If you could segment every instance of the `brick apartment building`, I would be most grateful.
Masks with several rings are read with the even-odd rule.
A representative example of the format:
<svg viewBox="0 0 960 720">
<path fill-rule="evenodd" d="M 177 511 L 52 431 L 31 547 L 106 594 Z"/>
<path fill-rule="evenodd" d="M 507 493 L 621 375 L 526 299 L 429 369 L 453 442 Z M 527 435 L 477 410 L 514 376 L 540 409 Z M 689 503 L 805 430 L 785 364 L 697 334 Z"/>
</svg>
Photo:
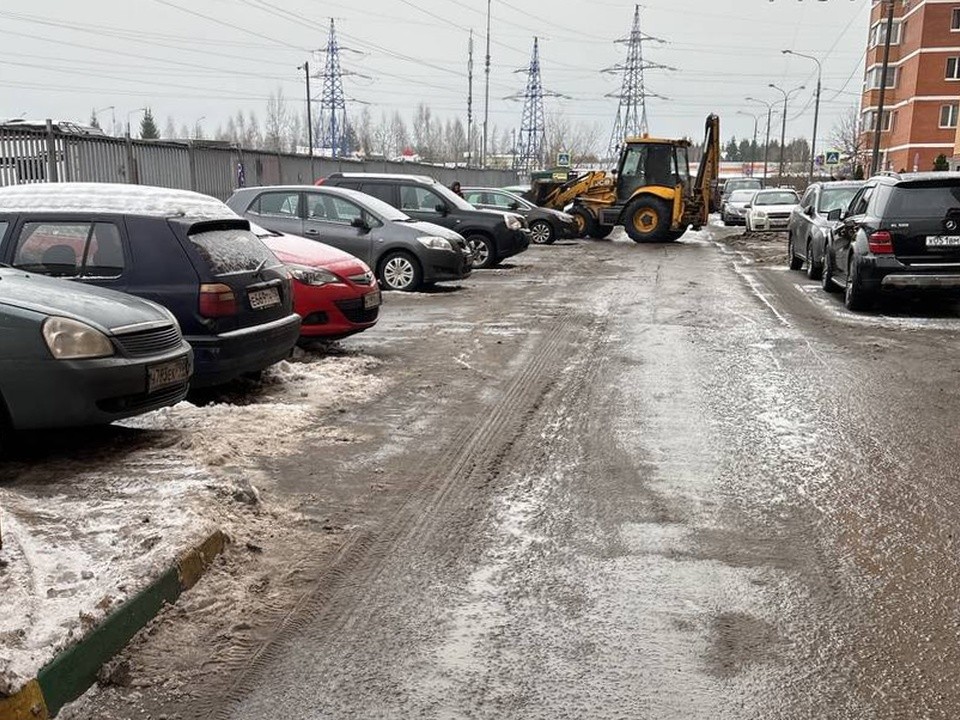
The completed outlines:
<svg viewBox="0 0 960 720">
<path fill-rule="evenodd" d="M 931 170 L 938 155 L 946 155 L 952 167 L 960 166 L 960 138 L 958 134 L 958 114 L 960 106 L 960 0 L 894 0 L 894 17 L 881 140 L 881 170 Z M 872 4 L 861 120 L 868 155 L 873 146 L 873 132 L 876 126 L 888 4 L 879 0 L 873 0 Z"/>
</svg>

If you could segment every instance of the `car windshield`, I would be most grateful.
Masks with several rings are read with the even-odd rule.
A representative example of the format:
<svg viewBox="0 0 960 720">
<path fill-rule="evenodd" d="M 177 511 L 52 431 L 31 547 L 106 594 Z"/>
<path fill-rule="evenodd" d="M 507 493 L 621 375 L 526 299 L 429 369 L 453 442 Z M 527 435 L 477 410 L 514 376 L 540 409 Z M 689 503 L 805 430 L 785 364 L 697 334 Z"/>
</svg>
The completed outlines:
<svg viewBox="0 0 960 720">
<path fill-rule="evenodd" d="M 391 222 L 407 222 L 411 221 L 410 216 L 389 204 L 375 197 L 359 193 L 350 197 L 359 202 L 371 213 L 375 215 L 384 221 Z"/>
<path fill-rule="evenodd" d="M 732 193 L 730 197 L 730 202 L 739 203 L 748 203 L 757 192 L 753 190 L 739 190 Z"/>
<path fill-rule="evenodd" d="M 922 218 L 927 217 L 944 218 L 950 210 L 960 210 L 960 183 L 956 182 L 945 184 L 921 184 L 897 186 L 893 188 L 888 205 L 884 214 L 889 216 Z"/>
<path fill-rule="evenodd" d="M 833 210 L 846 208 L 859 190 L 861 186 L 850 186 L 852 187 L 832 188 L 824 188 L 822 192 L 818 206 L 818 209 L 821 214 L 827 214 Z"/>
<path fill-rule="evenodd" d="M 797 195 L 794 191 L 779 191 L 777 192 L 766 192 L 757 194 L 753 204 L 757 206 L 780 205 L 790 205 L 799 203 L 799 199 Z"/>
<path fill-rule="evenodd" d="M 533 209 L 535 206 L 531 203 L 520 196 L 512 192 L 504 192 L 510 199 L 518 204 L 520 208 L 527 209 Z"/>
<path fill-rule="evenodd" d="M 759 180 L 751 179 L 741 179 L 739 180 L 728 180 L 724 187 L 725 192 L 732 193 L 736 191 L 749 189 L 754 190 L 758 190 L 761 188 L 761 184 Z"/>
</svg>

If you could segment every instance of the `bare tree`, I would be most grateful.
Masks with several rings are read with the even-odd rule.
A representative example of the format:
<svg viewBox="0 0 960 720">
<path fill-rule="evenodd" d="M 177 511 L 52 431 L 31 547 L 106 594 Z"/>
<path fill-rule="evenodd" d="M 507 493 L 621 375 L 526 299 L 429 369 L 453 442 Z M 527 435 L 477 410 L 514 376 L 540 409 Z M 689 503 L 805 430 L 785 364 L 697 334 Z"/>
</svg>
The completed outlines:
<svg viewBox="0 0 960 720">
<path fill-rule="evenodd" d="M 372 151 L 384 158 L 388 158 L 390 154 L 391 132 L 391 126 L 388 120 L 385 112 L 381 112 L 381 116 L 379 120 L 371 129 Z"/>
<path fill-rule="evenodd" d="M 168 116 L 166 120 L 162 136 L 165 140 L 176 139 L 176 133 L 174 121 L 172 117 Z"/>
<path fill-rule="evenodd" d="M 444 131 L 444 160 L 457 163 L 462 163 L 467 149 L 467 143 L 466 132 L 461 119 L 459 117 L 447 121 Z"/>
<path fill-rule="evenodd" d="M 847 174 L 853 174 L 858 166 L 863 166 L 866 146 L 860 127 L 859 109 L 855 106 L 851 106 L 839 119 L 831 131 L 830 140 L 841 154 L 842 160 Z"/>
<path fill-rule="evenodd" d="M 263 138 L 260 129 L 259 122 L 255 113 L 252 110 L 249 114 L 242 143 L 243 147 L 253 149 L 261 149 L 263 146 Z"/>
<path fill-rule="evenodd" d="M 357 135 L 359 146 L 359 151 L 364 155 L 369 155 L 374 153 L 373 125 L 369 108 L 365 105 L 362 111 L 354 123 Z"/>
<path fill-rule="evenodd" d="M 282 88 L 278 87 L 276 91 L 271 93 L 267 102 L 265 126 L 263 140 L 264 149 L 274 152 L 280 152 L 284 150 L 288 131 L 289 119 Z"/>
<path fill-rule="evenodd" d="M 390 146 L 393 154 L 399 155 L 405 150 L 409 143 L 409 136 L 407 130 L 406 124 L 398 111 L 395 111 L 390 122 Z"/>
</svg>

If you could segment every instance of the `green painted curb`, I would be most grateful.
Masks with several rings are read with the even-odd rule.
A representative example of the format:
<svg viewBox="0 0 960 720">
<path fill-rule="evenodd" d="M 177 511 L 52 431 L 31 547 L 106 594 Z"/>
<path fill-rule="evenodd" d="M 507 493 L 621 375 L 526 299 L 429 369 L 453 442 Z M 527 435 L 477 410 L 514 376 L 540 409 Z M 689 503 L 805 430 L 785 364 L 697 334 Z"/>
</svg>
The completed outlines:
<svg viewBox="0 0 960 720">
<path fill-rule="evenodd" d="M 199 545 L 181 556 L 173 566 L 114 612 L 101 624 L 76 644 L 61 653 L 39 671 L 38 676 L 16 695 L 10 698 L 0 699 L 0 720 L 43 720 L 54 717 L 64 705 L 81 696 L 96 682 L 99 669 L 123 648 L 167 604 L 174 604 L 181 594 L 193 586 L 225 546 L 227 537 L 218 529 Z"/>
</svg>

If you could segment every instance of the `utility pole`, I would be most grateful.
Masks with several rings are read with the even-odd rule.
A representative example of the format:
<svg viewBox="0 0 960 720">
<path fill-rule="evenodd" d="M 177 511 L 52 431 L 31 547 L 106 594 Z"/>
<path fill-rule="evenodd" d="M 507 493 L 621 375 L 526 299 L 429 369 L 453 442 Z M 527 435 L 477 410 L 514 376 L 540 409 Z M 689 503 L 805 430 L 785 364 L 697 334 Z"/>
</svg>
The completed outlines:
<svg viewBox="0 0 960 720">
<path fill-rule="evenodd" d="M 468 88 L 467 111 L 467 143 L 468 147 L 467 160 L 467 168 L 471 166 L 472 162 L 474 145 L 473 144 L 473 71 L 474 43 L 473 30 L 471 29 L 469 38 L 468 51 Z"/>
<path fill-rule="evenodd" d="M 524 92 L 505 98 L 511 100 L 523 100 L 524 104 L 519 134 L 519 158 L 515 162 L 517 169 L 529 174 L 537 166 L 543 167 L 545 163 L 546 141 L 546 126 L 544 104 L 544 97 L 566 97 L 558 93 L 544 90 L 542 83 L 538 38 L 535 37 L 529 67 L 516 72 L 527 72 L 527 84 Z"/>
<path fill-rule="evenodd" d="M 814 172 L 816 156 L 816 148 L 820 107 L 822 82 L 822 65 L 819 59 L 813 56 L 795 52 L 791 50 L 784 50 L 782 54 L 793 55 L 806 59 L 813 60 L 817 65 L 818 70 L 816 91 L 815 96 L 815 104 L 813 134 L 811 141 L 810 159 L 809 170 L 808 183 L 812 183 Z"/>
<path fill-rule="evenodd" d="M 784 90 L 775 84 L 770 83 L 769 87 L 783 94 L 784 98 L 780 147 L 779 158 L 779 177 L 782 184 L 785 171 L 785 137 L 789 98 L 792 94 L 803 90 L 806 86 L 801 86 L 794 88 L 789 91 Z"/>
<path fill-rule="evenodd" d="M 768 160 L 772 115 L 773 103 L 747 96 L 746 100 L 766 106 L 768 111 L 767 115 L 766 132 L 766 136 L 764 149 L 763 170 L 763 182 L 765 187 L 768 175 Z"/>
<path fill-rule="evenodd" d="M 481 153 L 481 167 L 486 168 L 487 147 L 488 139 L 490 81 L 491 59 L 491 40 L 490 36 L 491 30 L 491 8 L 492 0 L 487 0 L 486 52 L 485 61 L 485 90 L 484 113 Z"/>
<path fill-rule="evenodd" d="M 753 113 L 749 113 L 744 111 L 737 111 L 737 114 L 745 115 L 754 119 L 754 124 L 753 139 L 751 147 L 750 157 L 751 177 L 755 171 L 755 167 L 757 147 L 757 138 L 758 132 L 759 116 Z"/>
<path fill-rule="evenodd" d="M 316 181 L 316 176 L 314 158 L 314 145 L 311 90 L 310 83 L 310 71 L 309 62 L 305 61 L 297 70 L 303 70 L 305 75 L 306 95 L 306 107 L 308 131 L 308 151 L 310 159 L 311 177 L 311 182 Z"/>
<path fill-rule="evenodd" d="M 881 135 L 883 127 L 883 120 L 888 72 L 889 68 L 889 61 L 894 15 L 894 0 L 882 0 L 887 4 L 886 33 L 881 74 L 880 91 L 874 129 L 874 139 L 871 163 L 871 175 L 875 175 L 879 170 Z"/>
<path fill-rule="evenodd" d="M 649 41 L 664 42 L 642 32 L 640 17 L 640 5 L 636 5 L 631 30 L 628 36 L 614 41 L 627 46 L 626 62 L 600 71 L 611 74 L 622 74 L 622 85 L 619 93 L 610 93 L 605 96 L 620 100 L 608 148 L 608 155 L 612 158 L 616 158 L 625 137 L 642 135 L 648 132 L 647 98 L 654 97 L 666 100 L 664 97 L 648 91 L 645 84 L 645 71 L 652 69 L 674 70 L 674 68 L 654 63 L 645 63 L 643 53 L 643 43 Z"/>
</svg>

